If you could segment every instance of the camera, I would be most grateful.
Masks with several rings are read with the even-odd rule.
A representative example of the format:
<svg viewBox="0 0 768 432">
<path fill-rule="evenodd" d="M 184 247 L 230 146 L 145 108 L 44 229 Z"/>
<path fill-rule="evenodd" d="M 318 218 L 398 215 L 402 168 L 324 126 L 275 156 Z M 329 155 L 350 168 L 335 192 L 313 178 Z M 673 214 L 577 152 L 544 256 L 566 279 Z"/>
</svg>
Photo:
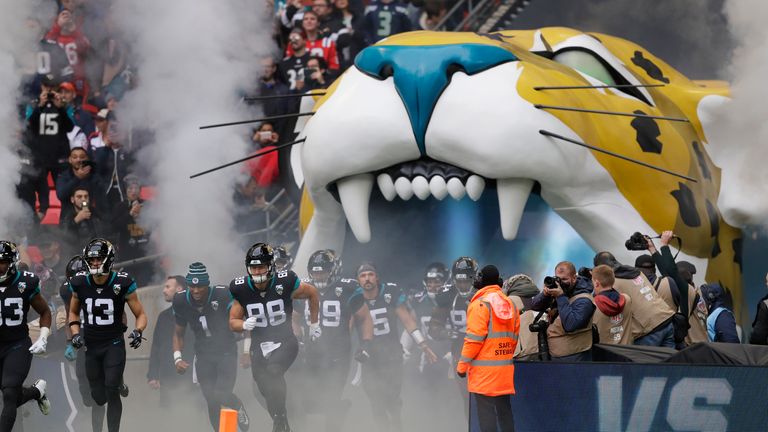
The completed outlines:
<svg viewBox="0 0 768 432">
<path fill-rule="evenodd" d="M 318 71 L 318 69 L 316 68 L 310 68 L 306 67 L 308 68 L 304 68 L 304 74 L 305 80 L 310 80 L 312 74 Z"/>
<path fill-rule="evenodd" d="M 545 312 L 539 312 L 532 322 L 529 326 L 530 331 L 537 334 L 538 356 L 539 360 L 543 361 L 550 360 L 551 358 L 549 350 L 547 335 L 547 330 L 550 323 L 546 320 L 541 319 Z"/>
<path fill-rule="evenodd" d="M 579 276 L 588 280 L 592 279 L 592 268 L 582 267 L 578 269 L 577 274 Z"/>
<path fill-rule="evenodd" d="M 647 250 L 648 246 L 646 236 L 639 232 L 634 232 L 631 236 L 625 243 L 626 248 L 631 251 L 638 251 Z"/>
<path fill-rule="evenodd" d="M 545 287 L 550 289 L 554 289 L 558 288 L 558 284 L 562 285 L 562 281 L 559 277 L 555 276 L 546 276 L 544 279 L 544 283 Z"/>
</svg>

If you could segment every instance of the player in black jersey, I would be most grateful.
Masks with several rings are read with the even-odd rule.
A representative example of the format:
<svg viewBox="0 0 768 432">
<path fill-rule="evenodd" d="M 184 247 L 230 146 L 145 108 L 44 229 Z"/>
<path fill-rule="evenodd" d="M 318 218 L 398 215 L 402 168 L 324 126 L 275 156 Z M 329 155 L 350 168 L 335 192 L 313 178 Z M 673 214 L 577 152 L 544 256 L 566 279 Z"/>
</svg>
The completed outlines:
<svg viewBox="0 0 768 432">
<path fill-rule="evenodd" d="M 109 432 L 119 432 L 122 413 L 121 389 L 123 389 L 123 374 L 126 360 L 125 341 L 123 335 L 127 328 L 122 320 L 126 303 L 136 318 L 136 327 L 129 336 L 131 340 L 130 346 L 135 349 L 139 347 L 143 339 L 142 334 L 147 324 L 147 318 L 136 292 L 137 286 L 134 280 L 126 273 L 117 273 L 112 271 L 115 256 L 114 247 L 109 241 L 98 238 L 90 241 L 83 251 L 83 256 L 87 264 L 88 272 L 76 274 L 69 283 L 73 294 L 70 303 L 69 317 L 73 347 L 77 349 L 86 346 L 85 358 L 86 372 L 94 402 L 98 405 L 107 405 L 107 428 Z M 83 323 L 79 321 L 81 308 L 83 304 Z M 81 325 L 85 332 L 80 335 Z"/>
<path fill-rule="evenodd" d="M 288 271 L 292 269 L 293 262 L 293 258 L 289 251 L 283 246 L 279 246 L 274 248 L 275 264 L 275 270 L 278 272 L 283 272 Z"/>
<path fill-rule="evenodd" d="M 184 336 L 188 325 L 195 335 L 195 369 L 200 387 L 208 406 L 209 419 L 214 432 L 218 431 L 220 410 L 224 407 L 237 410 L 239 414 L 238 419 L 241 430 L 247 431 L 249 427 L 249 420 L 241 401 L 233 393 L 237 372 L 237 348 L 234 334 L 229 330 L 229 313 L 231 297 L 226 286 L 218 286 L 210 287 L 210 279 L 205 266 L 199 262 L 190 264 L 186 279 L 188 289 L 175 294 L 172 307 L 176 323 L 173 339 L 174 359 L 177 371 L 183 375 L 190 364 L 181 358 L 184 347 Z"/>
<path fill-rule="evenodd" d="M 397 321 L 401 322 L 406 332 L 410 334 L 414 341 L 423 351 L 429 364 L 437 361 L 437 357 L 427 344 L 424 336 L 409 309 L 406 294 L 394 283 L 381 283 L 375 265 L 366 262 L 358 268 L 357 277 L 370 312 L 373 323 L 373 340 L 369 347 L 370 359 L 362 367 L 362 385 L 370 401 L 377 427 L 383 430 L 402 430 L 401 412 L 402 402 L 400 395 L 403 375 L 403 348 L 400 342 Z"/>
<path fill-rule="evenodd" d="M 32 273 L 18 270 L 19 252 L 15 244 L 8 241 L 0 241 L 0 386 L 2 390 L 3 406 L 0 416 L 0 432 L 9 432 L 13 429 L 16 419 L 17 407 L 33 399 L 37 400 L 41 412 L 47 415 L 51 407 L 45 393 L 47 383 L 39 378 L 32 386 L 24 387 L 23 383 L 29 372 L 33 354 L 45 354 L 52 318 L 50 309 L 40 293 L 39 279 Z M 27 323 L 27 315 L 30 305 L 40 316 L 40 336 L 33 345 L 30 339 Z"/>
<path fill-rule="evenodd" d="M 317 291 L 312 285 L 302 282 L 293 271 L 275 272 L 274 252 L 270 245 L 263 243 L 257 243 L 250 248 L 246 254 L 245 263 L 248 275 L 234 279 L 230 285 L 233 302 L 230 312 L 230 329 L 237 332 L 250 331 L 252 343 L 250 350 L 251 356 L 251 370 L 260 392 L 266 399 L 268 411 L 273 420 L 273 432 L 287 432 L 291 430 L 288 423 L 286 409 L 286 383 L 284 374 L 294 361 L 298 352 L 298 342 L 292 330 L 293 299 L 308 298 L 310 311 L 310 338 L 314 341 L 320 337 L 322 332 L 318 319 L 319 304 Z"/>
<path fill-rule="evenodd" d="M 309 373 L 308 383 L 313 391 L 306 392 L 308 408 L 319 408 L 326 418 L 325 430 L 330 432 L 341 431 L 351 402 L 342 399 L 342 395 L 349 373 L 352 354 L 351 349 L 351 328 L 355 324 L 361 339 L 360 346 L 354 355 L 357 360 L 364 363 L 369 357 L 368 348 L 373 337 L 373 325 L 368 308 L 363 298 L 362 292 L 356 280 L 341 278 L 341 260 L 333 250 L 318 250 L 310 257 L 307 268 L 310 283 L 317 288 L 320 299 L 320 321 L 323 337 L 307 346 L 306 362 Z M 323 398 L 318 398 L 317 394 L 322 394 Z"/>
<path fill-rule="evenodd" d="M 436 340 L 451 340 L 451 354 L 454 371 L 460 357 L 466 331 L 467 317 L 467 308 L 470 303 L 474 279 L 477 273 L 478 267 L 477 263 L 472 257 L 460 257 L 453 264 L 451 270 L 451 283 L 447 284 L 436 296 L 435 305 L 429 325 L 429 335 Z M 465 411 L 468 406 L 468 394 L 466 390 L 466 384 L 462 381 L 458 381 L 461 393 L 465 400 Z"/>
</svg>

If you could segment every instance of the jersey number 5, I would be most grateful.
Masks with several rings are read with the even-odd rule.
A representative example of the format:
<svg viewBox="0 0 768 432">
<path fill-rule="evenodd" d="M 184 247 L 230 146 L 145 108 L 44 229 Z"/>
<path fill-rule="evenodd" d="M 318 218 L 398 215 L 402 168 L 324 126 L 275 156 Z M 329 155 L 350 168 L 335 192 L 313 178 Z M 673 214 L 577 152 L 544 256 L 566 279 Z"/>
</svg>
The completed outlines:
<svg viewBox="0 0 768 432">
<path fill-rule="evenodd" d="M 373 332 L 374 336 L 386 335 L 390 333 L 390 326 L 387 315 L 387 308 L 378 308 L 370 311 L 373 322 L 374 327 Z"/>
</svg>

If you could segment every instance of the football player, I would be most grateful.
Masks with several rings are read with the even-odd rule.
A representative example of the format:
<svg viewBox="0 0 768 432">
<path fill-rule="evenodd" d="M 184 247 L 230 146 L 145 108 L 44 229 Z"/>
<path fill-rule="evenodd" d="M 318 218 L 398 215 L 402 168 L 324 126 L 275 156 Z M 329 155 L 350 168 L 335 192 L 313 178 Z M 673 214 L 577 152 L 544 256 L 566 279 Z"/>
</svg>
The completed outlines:
<svg viewBox="0 0 768 432">
<path fill-rule="evenodd" d="M 33 399 L 37 400 L 41 412 L 47 415 L 51 409 L 46 394 L 46 381 L 37 379 L 32 386 L 26 387 L 22 385 L 29 372 L 33 354 L 45 354 L 52 318 L 50 309 L 40 293 L 39 279 L 32 273 L 18 270 L 19 252 L 15 244 L 9 241 L 0 241 L 0 385 L 2 389 L 3 407 L 0 416 L 0 432 L 11 432 L 16 421 L 17 407 Z M 35 343 L 31 343 L 27 321 L 27 315 L 30 305 L 40 316 L 40 335 Z"/>
<path fill-rule="evenodd" d="M 265 243 L 257 243 L 248 250 L 245 259 L 247 276 L 235 278 L 230 285 L 230 290 L 233 300 L 230 312 L 230 329 L 238 332 L 249 331 L 252 343 L 250 347 L 252 375 L 266 401 L 269 413 L 273 420 L 273 432 L 291 432 L 287 417 L 286 404 L 287 387 L 284 374 L 295 360 L 298 352 L 298 341 L 292 329 L 293 299 L 308 298 L 310 313 L 309 333 L 312 341 L 319 339 L 322 333 L 321 327 L 318 321 L 319 301 L 317 290 L 311 285 L 301 281 L 293 271 L 276 272 L 274 251 L 272 247 Z"/>
<path fill-rule="evenodd" d="M 425 338 L 407 305 L 407 296 L 395 283 L 381 283 L 375 266 L 370 263 L 364 263 L 358 269 L 357 274 L 358 282 L 362 288 L 365 301 L 369 309 L 373 324 L 373 340 L 368 349 L 371 358 L 362 365 L 362 386 L 368 397 L 372 407 L 375 422 L 380 430 L 402 430 L 401 410 L 402 406 L 401 393 L 403 373 L 403 348 L 400 341 L 397 322 L 399 320 L 418 346 L 422 349 L 429 363 L 437 362 L 437 357 L 427 344 Z"/>
<path fill-rule="evenodd" d="M 240 400 L 233 393 L 237 372 L 237 348 L 234 335 L 229 328 L 229 311 L 231 298 L 227 287 L 223 286 L 210 287 L 210 279 L 204 264 L 197 262 L 190 264 L 186 279 L 188 289 L 175 294 L 173 301 L 173 311 L 176 323 L 173 339 L 174 361 L 177 371 L 182 375 L 191 365 L 183 359 L 184 337 L 188 325 L 195 335 L 195 369 L 198 382 L 208 406 L 209 419 L 214 432 L 219 430 L 219 415 L 222 407 L 227 407 L 238 411 L 238 422 L 241 430 L 245 431 L 249 429 L 249 420 Z"/>
<path fill-rule="evenodd" d="M 306 405 L 316 402 L 317 407 L 321 408 L 326 417 L 325 430 L 329 432 L 341 431 L 348 410 L 351 405 L 349 401 L 342 400 L 342 394 L 349 373 L 351 356 L 351 327 L 356 324 L 361 340 L 360 345 L 354 355 L 357 360 L 364 363 L 369 357 L 367 350 L 373 336 L 373 326 L 370 314 L 357 281 L 353 279 L 344 279 L 340 277 L 342 267 L 341 260 L 333 250 L 318 250 L 310 257 L 307 268 L 310 283 L 318 289 L 320 301 L 320 321 L 323 337 L 316 342 L 307 344 L 306 355 L 309 382 L 314 391 L 305 394 L 311 398 Z M 323 394 L 322 398 L 317 399 L 316 394 Z"/>
<path fill-rule="evenodd" d="M 478 267 L 477 263 L 472 257 L 460 257 L 453 264 L 451 270 L 451 282 L 444 287 L 436 296 L 434 309 L 429 324 L 429 335 L 436 340 L 451 340 L 451 354 L 454 371 L 460 357 L 466 332 L 467 314 L 467 309 L 470 303 L 474 279 L 477 273 Z M 459 380 L 459 387 L 467 403 L 468 397 L 465 383 Z M 469 404 L 465 403 L 465 410 Z"/>
<path fill-rule="evenodd" d="M 71 344 L 76 349 L 86 346 L 85 359 L 86 373 L 94 402 L 99 406 L 107 405 L 107 428 L 109 432 L 118 432 L 122 414 L 121 390 L 124 390 L 123 380 L 126 358 L 125 341 L 123 335 L 126 329 L 122 319 L 126 303 L 136 318 L 136 327 L 129 335 L 131 348 L 137 349 L 144 339 L 142 335 L 147 323 L 146 315 L 136 292 L 137 286 L 133 279 L 126 273 L 118 273 L 111 270 L 116 257 L 113 245 L 105 239 L 97 238 L 90 241 L 83 251 L 83 257 L 87 263 L 88 273 L 75 274 L 70 283 L 72 294 L 69 312 L 69 324 L 72 334 Z M 79 320 L 82 307 L 83 321 Z M 79 334 L 82 327 L 85 331 Z"/>
</svg>

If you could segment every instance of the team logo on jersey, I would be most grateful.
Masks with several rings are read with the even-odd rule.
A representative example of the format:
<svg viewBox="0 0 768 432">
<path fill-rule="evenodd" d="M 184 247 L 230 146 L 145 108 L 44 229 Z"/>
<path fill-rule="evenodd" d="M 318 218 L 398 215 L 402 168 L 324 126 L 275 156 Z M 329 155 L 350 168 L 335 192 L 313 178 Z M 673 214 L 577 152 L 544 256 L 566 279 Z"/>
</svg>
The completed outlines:
<svg viewBox="0 0 768 432">
<path fill-rule="evenodd" d="M 119 294 L 121 290 L 121 285 L 119 284 L 115 284 L 113 287 L 113 291 L 115 295 L 119 295 Z"/>
<path fill-rule="evenodd" d="M 20 293 L 23 293 L 25 291 L 26 287 L 26 282 L 19 282 L 18 285 L 18 289 Z"/>
<path fill-rule="evenodd" d="M 216 300 L 212 301 L 211 302 L 211 306 L 214 311 L 217 311 L 219 306 L 219 302 Z"/>
<path fill-rule="evenodd" d="M 98 294 L 102 294 L 100 293 L 104 290 L 101 288 L 96 288 L 97 295 Z"/>
<path fill-rule="evenodd" d="M 340 297 L 342 295 L 343 291 L 343 287 L 336 287 L 335 289 L 335 293 L 337 297 Z"/>
<path fill-rule="evenodd" d="M 385 295 L 384 293 L 384 299 L 387 304 L 391 303 L 392 297 L 390 293 L 386 293 Z"/>
<path fill-rule="evenodd" d="M 262 291 L 259 293 L 262 298 L 265 297 L 266 293 L 265 291 Z"/>
<path fill-rule="evenodd" d="M 275 286 L 275 289 L 278 295 L 282 295 L 283 291 L 283 285 L 281 284 Z"/>
</svg>

